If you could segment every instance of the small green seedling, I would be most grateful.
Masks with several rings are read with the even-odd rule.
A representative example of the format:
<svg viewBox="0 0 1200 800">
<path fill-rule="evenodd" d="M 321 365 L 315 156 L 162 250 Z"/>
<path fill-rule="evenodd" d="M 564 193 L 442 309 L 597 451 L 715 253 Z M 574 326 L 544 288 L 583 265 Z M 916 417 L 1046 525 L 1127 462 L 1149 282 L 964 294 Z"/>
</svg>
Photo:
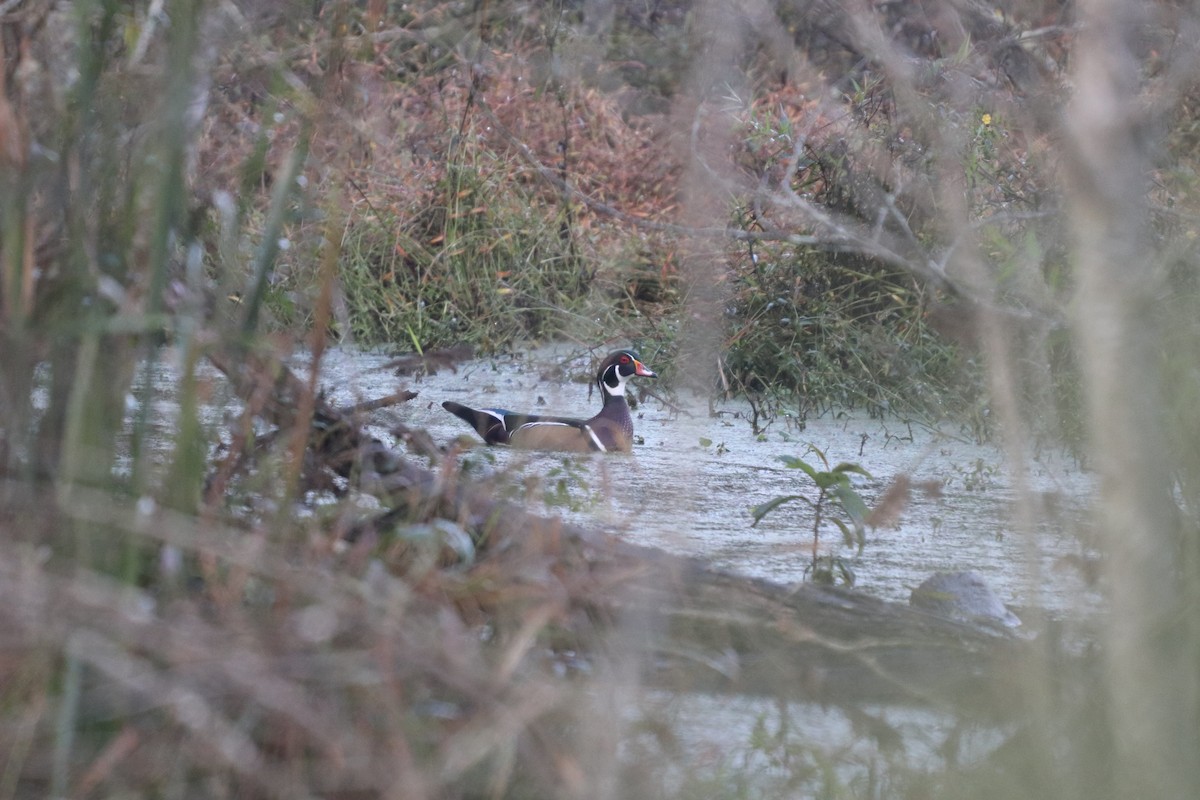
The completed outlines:
<svg viewBox="0 0 1200 800">
<path fill-rule="evenodd" d="M 825 453 L 810 445 L 809 451 L 816 454 L 824 468 L 819 470 L 801 458 L 780 455 L 780 459 L 788 468 L 802 470 L 816 485 L 818 492 L 815 500 L 804 494 L 780 496 L 751 508 L 755 526 L 768 514 L 784 504 L 794 500 L 804 501 L 814 510 L 812 560 L 805 573 L 810 572 L 814 581 L 833 584 L 839 581 L 853 585 L 854 573 L 840 558 L 833 556 L 820 557 L 818 551 L 820 527 L 825 518 L 837 525 L 847 546 L 856 546 L 860 555 L 865 544 L 865 521 L 868 511 L 864 501 L 851 485 L 851 474 L 858 474 L 870 478 L 870 474 L 858 464 L 841 463 L 830 469 Z"/>
</svg>

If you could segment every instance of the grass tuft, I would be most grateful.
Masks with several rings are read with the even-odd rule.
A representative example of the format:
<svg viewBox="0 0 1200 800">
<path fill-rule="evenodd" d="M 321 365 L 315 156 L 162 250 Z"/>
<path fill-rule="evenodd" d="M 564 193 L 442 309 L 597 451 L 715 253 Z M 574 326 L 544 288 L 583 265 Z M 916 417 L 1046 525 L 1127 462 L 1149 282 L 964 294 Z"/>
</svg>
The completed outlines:
<svg viewBox="0 0 1200 800">
<path fill-rule="evenodd" d="M 445 346 L 466 341 L 490 352 L 520 339 L 560 336 L 589 299 L 591 279 L 554 216 L 536 208 L 536 200 L 497 186 L 497 178 L 466 166 L 457 170 L 441 185 L 440 202 L 414 217 L 404 217 L 385 211 L 361 215 L 349 227 L 343 239 L 340 279 L 349 312 L 350 335 L 359 343 L 409 342 L 417 349 Z"/>
</svg>

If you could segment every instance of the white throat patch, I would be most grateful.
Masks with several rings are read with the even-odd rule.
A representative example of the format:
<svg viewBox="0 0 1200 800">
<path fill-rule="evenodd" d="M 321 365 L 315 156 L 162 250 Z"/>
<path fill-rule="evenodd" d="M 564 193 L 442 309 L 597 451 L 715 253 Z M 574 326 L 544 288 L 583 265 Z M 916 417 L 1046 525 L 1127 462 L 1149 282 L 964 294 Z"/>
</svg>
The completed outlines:
<svg viewBox="0 0 1200 800">
<path fill-rule="evenodd" d="M 601 391 L 613 396 L 625 396 L 625 385 L 629 376 L 623 376 L 615 364 L 608 369 L 615 371 L 617 378 L 617 383 L 616 387 L 609 385 L 604 379 L 603 375 L 599 381 Z"/>
</svg>

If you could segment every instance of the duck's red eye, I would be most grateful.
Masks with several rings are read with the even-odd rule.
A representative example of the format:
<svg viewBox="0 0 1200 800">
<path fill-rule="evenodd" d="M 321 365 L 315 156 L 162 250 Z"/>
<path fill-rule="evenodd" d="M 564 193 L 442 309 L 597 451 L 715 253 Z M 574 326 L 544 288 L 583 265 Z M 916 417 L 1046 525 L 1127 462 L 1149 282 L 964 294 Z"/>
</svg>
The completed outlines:
<svg viewBox="0 0 1200 800">
<path fill-rule="evenodd" d="M 622 355 L 619 360 L 621 364 L 627 364 L 630 362 L 630 358 L 626 355 Z"/>
</svg>

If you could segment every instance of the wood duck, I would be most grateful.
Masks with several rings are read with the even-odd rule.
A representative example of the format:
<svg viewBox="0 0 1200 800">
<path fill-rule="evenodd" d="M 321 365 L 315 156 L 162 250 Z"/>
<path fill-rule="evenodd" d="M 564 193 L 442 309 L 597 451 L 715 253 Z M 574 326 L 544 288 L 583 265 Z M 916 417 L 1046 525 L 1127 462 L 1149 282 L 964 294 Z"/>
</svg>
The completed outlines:
<svg viewBox="0 0 1200 800">
<path fill-rule="evenodd" d="M 587 420 L 563 417 L 516 413 L 502 409 L 474 409 L 452 401 L 443 402 L 443 407 L 471 425 L 489 445 L 506 444 L 519 448 L 579 452 L 629 452 L 633 437 L 633 422 L 625 396 L 625 383 L 634 376 L 657 377 L 631 350 L 618 350 L 609 354 L 599 366 L 596 381 L 604 404 L 599 413 Z"/>
</svg>

